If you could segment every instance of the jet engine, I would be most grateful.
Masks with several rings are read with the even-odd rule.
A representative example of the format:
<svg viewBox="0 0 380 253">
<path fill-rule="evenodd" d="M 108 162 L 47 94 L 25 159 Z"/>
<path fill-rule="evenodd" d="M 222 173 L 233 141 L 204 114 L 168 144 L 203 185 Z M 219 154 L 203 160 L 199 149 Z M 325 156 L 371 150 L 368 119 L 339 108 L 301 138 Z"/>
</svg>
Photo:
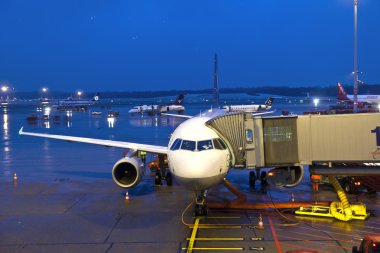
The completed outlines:
<svg viewBox="0 0 380 253">
<path fill-rule="evenodd" d="M 124 157 L 115 163 L 112 170 L 112 175 L 113 179 L 118 186 L 129 189 L 137 185 L 141 180 L 145 172 L 145 169 L 141 160 L 141 159 L 134 157 Z"/>
<path fill-rule="evenodd" d="M 291 166 L 287 167 L 281 167 L 275 168 L 271 170 L 267 173 L 267 179 L 269 183 L 277 187 L 285 187 L 289 188 L 297 186 L 301 181 L 303 177 L 304 171 L 302 167 L 300 166 Z"/>
</svg>

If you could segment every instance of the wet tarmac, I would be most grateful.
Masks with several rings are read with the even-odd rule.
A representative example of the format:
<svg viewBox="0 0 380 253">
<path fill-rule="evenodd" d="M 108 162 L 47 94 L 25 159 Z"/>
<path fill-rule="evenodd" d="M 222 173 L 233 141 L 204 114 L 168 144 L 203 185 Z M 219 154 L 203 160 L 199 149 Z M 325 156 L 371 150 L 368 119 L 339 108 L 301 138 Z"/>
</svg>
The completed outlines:
<svg viewBox="0 0 380 253">
<path fill-rule="evenodd" d="M 149 173 L 137 188 L 129 191 L 130 200 L 126 200 L 123 190 L 119 188 L 109 179 L 99 179 L 87 182 L 69 178 L 56 178 L 42 182 L 30 181 L 26 178 L 19 178 L 17 182 L 0 182 L 0 252 L 163 252 L 228 252 L 233 251 L 250 252 L 254 251 L 273 252 L 286 252 L 290 250 L 315 250 L 319 252 L 351 252 L 352 246 L 360 244 L 360 238 L 370 233 L 380 233 L 380 199 L 378 194 L 363 194 L 358 197 L 350 195 L 351 201 L 363 201 L 372 215 L 367 221 L 355 221 L 343 222 L 332 219 L 295 216 L 290 212 L 275 210 L 210 210 L 209 216 L 196 219 L 193 215 L 193 205 L 186 209 L 193 200 L 194 194 L 175 184 L 171 187 L 164 185 L 154 187 L 154 176 Z M 290 189 L 260 189 L 258 181 L 256 190 L 250 190 L 248 184 L 248 175 L 246 171 L 232 171 L 228 176 L 228 180 L 248 195 L 249 201 L 270 201 L 275 203 L 290 198 L 292 192 L 297 201 L 306 200 L 322 201 L 338 199 L 330 186 L 322 185 L 319 193 L 312 193 L 309 183 L 305 179 L 298 188 Z M 223 186 L 210 190 L 209 200 L 224 200 L 234 198 Z M 261 214 L 264 228 L 260 229 L 257 224 Z"/>
</svg>

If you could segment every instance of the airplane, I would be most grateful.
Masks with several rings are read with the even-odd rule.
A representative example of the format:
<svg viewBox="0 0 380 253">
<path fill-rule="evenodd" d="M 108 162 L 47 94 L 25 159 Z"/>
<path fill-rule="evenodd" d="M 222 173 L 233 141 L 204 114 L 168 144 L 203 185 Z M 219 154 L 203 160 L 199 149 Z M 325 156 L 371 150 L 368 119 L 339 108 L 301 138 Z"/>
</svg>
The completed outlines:
<svg viewBox="0 0 380 253">
<path fill-rule="evenodd" d="M 357 101 L 358 103 L 367 104 L 379 104 L 380 102 L 380 95 L 357 95 Z M 343 102 L 353 103 L 354 97 L 355 96 L 346 93 L 342 85 L 338 82 L 337 83 L 338 94 L 337 99 Z"/>
<path fill-rule="evenodd" d="M 65 108 L 70 107 L 68 108 L 79 107 L 85 107 L 93 105 L 100 101 L 100 93 L 98 92 L 89 100 L 87 100 L 70 97 L 62 101 L 59 101 L 58 104 L 54 105 L 53 104 L 53 108 Z"/>
<path fill-rule="evenodd" d="M 175 104 L 168 105 L 164 105 L 160 107 L 160 111 L 161 113 L 171 111 L 177 111 L 179 113 L 183 112 L 185 109 L 183 105 L 184 100 L 184 96 L 185 95 L 182 94 L 178 95 L 174 103 Z"/>
<path fill-rule="evenodd" d="M 254 112 L 266 110 L 272 109 L 271 108 L 274 99 L 273 97 L 269 97 L 263 105 L 251 104 L 253 105 L 233 105 L 223 106 L 222 109 L 227 112 Z"/>
<path fill-rule="evenodd" d="M 167 105 L 147 105 L 135 106 L 127 112 L 131 114 L 142 113 L 140 114 L 147 113 L 152 114 L 157 113 L 161 113 L 171 111 L 177 111 L 178 113 L 182 113 L 185 109 L 183 105 L 184 100 L 184 96 L 185 95 L 182 94 L 178 95 L 174 103 L 175 104 Z"/>
<path fill-rule="evenodd" d="M 158 113 L 159 111 L 159 106 L 157 105 L 143 105 L 139 106 L 135 106 L 131 109 L 127 112 L 132 115 L 138 113 L 144 114 L 142 113 Z"/>
<path fill-rule="evenodd" d="M 217 102 L 211 109 L 196 116 L 191 116 L 179 114 L 176 115 L 172 114 L 162 113 L 163 115 L 174 116 L 185 119 L 174 131 L 171 136 L 167 146 L 161 146 L 127 142 L 60 135 L 26 132 L 24 131 L 22 126 L 19 132 L 20 135 L 25 135 L 63 140 L 73 142 L 79 142 L 114 147 L 123 148 L 129 150 L 126 155 L 115 163 L 112 169 L 112 176 L 115 183 L 119 186 L 128 190 L 138 185 L 145 173 L 145 166 L 139 154 L 142 152 L 157 154 L 162 157 L 166 155 L 168 160 L 169 171 L 164 175 L 168 186 L 172 181 L 172 176 L 182 185 L 186 188 L 195 192 L 195 215 L 207 215 L 208 210 L 205 201 L 208 189 L 222 183 L 229 170 L 232 166 L 233 160 L 230 149 L 223 139 L 219 135 L 216 131 L 206 125 L 208 121 L 227 114 L 234 115 L 234 113 L 228 113 L 224 110 L 220 109 Z M 219 102 L 218 82 L 214 82 L 214 101 Z M 135 106 L 136 112 L 141 112 L 148 107 L 152 110 L 156 107 L 146 105 L 141 107 Z M 175 105 L 182 106 L 184 95 L 178 95 Z M 255 116 L 270 113 L 272 111 L 265 111 L 251 114 Z M 269 98 L 266 106 L 271 106 L 273 98 Z M 161 178 L 161 174 L 156 175 L 156 179 Z M 291 178 L 298 182 L 301 180 Z"/>
<path fill-rule="evenodd" d="M 166 182 L 172 182 L 173 175 L 176 181 L 188 189 L 196 193 L 195 215 L 207 215 L 207 207 L 204 203 L 208 189 L 222 183 L 228 172 L 231 167 L 232 160 L 228 146 L 222 139 L 217 132 L 206 125 L 207 122 L 219 116 L 226 115 L 225 111 L 215 108 L 211 109 L 194 117 L 190 116 L 175 129 L 171 136 L 167 146 L 160 146 L 118 141 L 59 135 L 28 132 L 24 131 L 22 126 L 19 132 L 20 135 L 24 135 L 63 140 L 71 142 L 78 142 L 128 149 L 129 151 L 126 156 L 117 161 L 113 167 L 112 172 L 113 179 L 117 185 L 123 188 L 128 189 L 135 187 L 142 180 L 145 171 L 144 164 L 138 155 L 140 151 L 162 155 L 166 155 L 169 162 L 169 170 L 166 175 Z M 257 115 L 264 114 L 268 112 L 262 112 Z M 174 115 L 178 117 L 183 117 L 183 115 Z"/>
</svg>

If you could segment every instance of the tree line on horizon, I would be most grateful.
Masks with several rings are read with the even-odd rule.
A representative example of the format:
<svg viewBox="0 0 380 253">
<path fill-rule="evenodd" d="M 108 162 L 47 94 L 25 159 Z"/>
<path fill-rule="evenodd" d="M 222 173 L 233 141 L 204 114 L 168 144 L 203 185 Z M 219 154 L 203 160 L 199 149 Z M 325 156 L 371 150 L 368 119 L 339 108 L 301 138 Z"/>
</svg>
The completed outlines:
<svg viewBox="0 0 380 253">
<path fill-rule="evenodd" d="M 228 93 L 232 94 L 241 93 L 245 93 L 249 95 L 256 96 L 263 93 L 281 96 L 293 96 L 304 97 L 308 96 L 333 97 L 337 96 L 337 87 L 335 86 L 321 87 L 316 86 L 310 87 L 296 87 L 278 86 L 256 87 L 245 87 L 223 88 L 220 89 L 219 94 Z M 179 94 L 212 94 L 214 89 L 203 89 L 195 90 L 185 89 L 183 90 L 173 90 L 151 91 L 128 91 L 124 92 L 120 91 L 99 91 L 102 98 L 147 98 L 169 96 L 175 96 Z M 359 94 L 380 94 L 380 84 L 370 85 L 359 85 Z M 17 92 L 17 97 L 19 98 L 28 99 L 35 98 L 40 96 L 40 92 Z M 67 98 L 73 94 L 70 92 L 57 91 L 49 93 L 49 97 L 58 98 Z M 348 94 L 352 94 L 353 86 L 344 86 L 345 89 Z M 86 92 L 86 97 L 91 97 L 97 92 Z"/>
</svg>

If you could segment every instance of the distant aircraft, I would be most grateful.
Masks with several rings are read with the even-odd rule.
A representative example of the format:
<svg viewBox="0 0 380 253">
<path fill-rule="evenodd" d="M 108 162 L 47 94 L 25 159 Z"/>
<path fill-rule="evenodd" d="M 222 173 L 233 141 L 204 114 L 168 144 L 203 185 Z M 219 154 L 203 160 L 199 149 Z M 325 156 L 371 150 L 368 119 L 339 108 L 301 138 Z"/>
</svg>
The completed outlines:
<svg viewBox="0 0 380 253">
<path fill-rule="evenodd" d="M 357 95 L 357 102 L 360 103 L 375 104 L 379 104 L 380 102 L 380 95 Z M 350 95 L 346 93 L 342 85 L 338 82 L 337 84 L 338 94 L 337 99 L 344 102 L 353 103 L 354 97 L 353 95 Z"/>
<path fill-rule="evenodd" d="M 223 106 L 222 109 L 227 112 L 252 112 L 250 113 L 266 110 L 272 109 L 271 108 L 274 99 L 273 97 L 269 97 L 264 104 L 260 105 L 256 104 L 249 105 L 235 105 Z"/>
<path fill-rule="evenodd" d="M 182 94 L 178 95 L 174 103 L 175 104 L 167 105 L 147 105 L 135 106 L 127 112 L 131 113 L 129 114 L 135 114 L 139 113 L 142 114 L 146 113 L 151 114 L 166 112 L 173 111 L 177 111 L 178 113 L 182 113 L 185 109 L 183 105 L 184 100 L 184 96 L 185 95 Z"/>
<path fill-rule="evenodd" d="M 174 103 L 175 104 L 168 105 L 164 105 L 160 107 L 160 112 L 162 112 L 177 111 L 178 113 L 182 113 L 185 109 L 183 105 L 184 100 L 184 96 L 185 95 L 181 94 L 179 95 L 178 95 Z"/>
<path fill-rule="evenodd" d="M 139 114 L 150 113 L 158 113 L 159 111 L 159 106 L 157 105 L 143 105 L 139 106 L 135 106 L 127 112 L 130 114 L 136 114 L 141 113 Z"/>
<path fill-rule="evenodd" d="M 59 103 L 55 106 L 77 107 L 84 106 L 88 106 L 93 105 L 100 101 L 100 93 L 97 93 L 89 100 L 82 99 L 70 97 L 64 100 L 57 102 Z"/>
</svg>

